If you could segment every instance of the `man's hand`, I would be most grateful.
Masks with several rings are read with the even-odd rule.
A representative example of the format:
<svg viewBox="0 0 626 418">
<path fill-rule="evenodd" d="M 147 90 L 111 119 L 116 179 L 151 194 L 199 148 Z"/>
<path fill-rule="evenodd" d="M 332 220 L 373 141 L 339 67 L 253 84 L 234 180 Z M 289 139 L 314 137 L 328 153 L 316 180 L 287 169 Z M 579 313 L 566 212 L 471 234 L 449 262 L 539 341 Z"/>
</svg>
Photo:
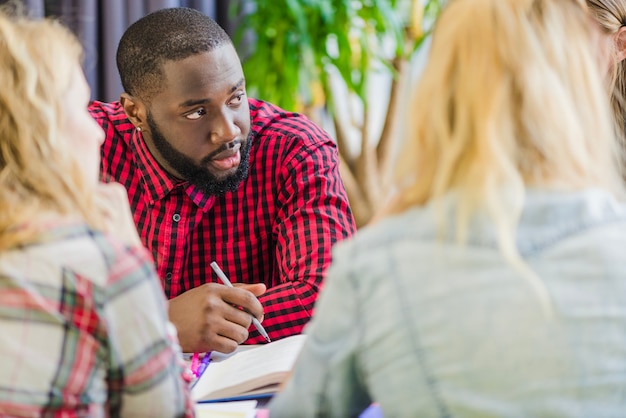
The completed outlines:
<svg viewBox="0 0 626 418">
<path fill-rule="evenodd" d="M 183 352 L 196 352 L 219 351 L 225 353 L 229 353 L 248 338 L 248 331 L 253 315 L 261 322 L 263 318 L 263 308 L 256 297 L 264 293 L 266 289 L 264 284 L 243 285 L 234 283 L 234 288 L 215 283 L 208 283 L 188 291 L 169 301 L 169 319 L 177 328 L 179 341 Z"/>
</svg>

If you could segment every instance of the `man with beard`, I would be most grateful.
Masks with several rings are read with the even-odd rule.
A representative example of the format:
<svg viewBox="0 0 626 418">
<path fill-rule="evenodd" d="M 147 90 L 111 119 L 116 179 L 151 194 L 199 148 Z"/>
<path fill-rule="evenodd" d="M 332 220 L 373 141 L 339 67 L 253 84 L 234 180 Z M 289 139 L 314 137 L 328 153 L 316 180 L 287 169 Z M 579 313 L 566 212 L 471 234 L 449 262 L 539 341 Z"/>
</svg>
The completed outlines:
<svg viewBox="0 0 626 418">
<path fill-rule="evenodd" d="M 176 8 L 159 10 L 135 22 L 124 34 L 117 50 L 117 62 L 125 92 L 118 103 L 93 102 L 89 110 L 107 133 L 102 149 L 102 179 L 122 183 L 127 189 L 136 224 L 143 242 L 152 253 L 169 302 L 170 320 L 175 324 L 183 351 L 233 351 L 240 342 L 255 343 L 264 341 L 255 329 L 248 330 L 252 315 L 262 322 L 272 340 L 300 333 L 311 316 L 334 243 L 355 233 L 355 226 L 338 169 L 338 154 L 334 142 L 324 131 L 303 116 L 246 96 L 245 81 L 238 55 L 228 35 L 212 19 L 193 9 Z M 231 289 L 219 283 L 209 264 L 215 260 L 236 286 Z"/>
</svg>

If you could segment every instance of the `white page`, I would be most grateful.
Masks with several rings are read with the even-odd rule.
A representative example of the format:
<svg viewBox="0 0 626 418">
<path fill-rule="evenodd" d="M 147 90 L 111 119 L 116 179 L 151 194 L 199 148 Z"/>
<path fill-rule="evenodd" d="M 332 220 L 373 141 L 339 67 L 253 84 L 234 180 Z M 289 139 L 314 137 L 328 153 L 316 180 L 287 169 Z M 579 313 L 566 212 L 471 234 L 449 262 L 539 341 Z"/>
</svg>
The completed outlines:
<svg viewBox="0 0 626 418">
<path fill-rule="evenodd" d="M 254 418 L 256 414 L 257 401 L 253 400 L 247 401 L 239 401 L 219 403 L 201 403 L 195 404 L 194 409 L 197 418 Z"/>
</svg>

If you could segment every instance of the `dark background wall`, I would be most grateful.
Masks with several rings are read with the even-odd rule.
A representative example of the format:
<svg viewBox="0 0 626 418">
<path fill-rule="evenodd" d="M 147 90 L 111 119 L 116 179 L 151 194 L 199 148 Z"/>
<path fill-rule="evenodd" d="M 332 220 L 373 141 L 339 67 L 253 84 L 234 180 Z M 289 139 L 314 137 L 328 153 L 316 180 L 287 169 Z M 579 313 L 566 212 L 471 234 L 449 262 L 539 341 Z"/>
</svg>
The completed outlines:
<svg viewBox="0 0 626 418">
<path fill-rule="evenodd" d="M 10 2 L 23 4 L 30 15 L 36 17 L 53 16 L 59 18 L 76 33 L 85 49 L 84 71 L 92 90 L 92 99 L 107 101 L 113 101 L 118 99 L 122 89 L 115 63 L 115 52 L 120 38 L 128 26 L 147 14 L 160 9 L 179 6 L 195 8 L 216 20 L 229 34 L 233 34 L 233 20 L 229 18 L 229 8 L 235 0 L 106 0 L 0 0 L 0 4 Z"/>
</svg>

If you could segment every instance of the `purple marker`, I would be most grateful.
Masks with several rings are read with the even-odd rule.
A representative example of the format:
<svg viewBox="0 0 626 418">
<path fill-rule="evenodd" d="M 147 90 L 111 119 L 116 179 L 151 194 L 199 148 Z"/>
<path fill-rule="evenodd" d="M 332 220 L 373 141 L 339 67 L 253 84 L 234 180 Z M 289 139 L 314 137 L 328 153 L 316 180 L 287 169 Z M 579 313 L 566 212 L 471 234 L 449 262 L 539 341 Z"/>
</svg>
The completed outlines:
<svg viewBox="0 0 626 418">
<path fill-rule="evenodd" d="M 211 352 L 206 352 L 199 365 L 197 370 L 197 374 L 196 374 L 198 378 L 201 376 L 209 364 L 210 362 Z"/>
</svg>

